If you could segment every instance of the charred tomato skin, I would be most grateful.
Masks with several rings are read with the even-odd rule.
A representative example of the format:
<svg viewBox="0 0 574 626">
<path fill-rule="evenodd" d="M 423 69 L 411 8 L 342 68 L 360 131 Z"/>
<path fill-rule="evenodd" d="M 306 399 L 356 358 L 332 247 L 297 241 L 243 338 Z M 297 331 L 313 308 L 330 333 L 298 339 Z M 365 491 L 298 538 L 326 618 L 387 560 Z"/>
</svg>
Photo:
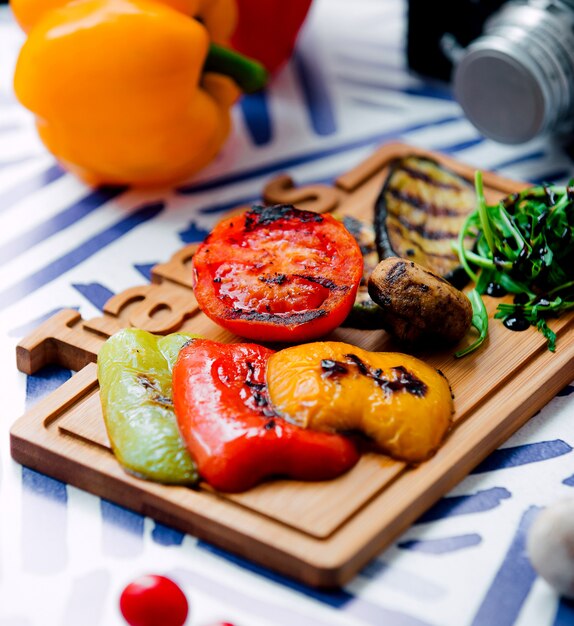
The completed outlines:
<svg viewBox="0 0 574 626">
<path fill-rule="evenodd" d="M 256 206 L 240 215 L 231 217 L 218 224 L 198 249 L 193 258 L 193 279 L 195 296 L 202 311 L 217 324 L 240 336 L 261 341 L 298 342 L 323 336 L 342 324 L 352 308 L 363 271 L 363 261 L 360 249 L 354 238 L 341 223 L 330 215 L 300 210 L 290 205 L 276 205 L 270 207 Z"/>
</svg>

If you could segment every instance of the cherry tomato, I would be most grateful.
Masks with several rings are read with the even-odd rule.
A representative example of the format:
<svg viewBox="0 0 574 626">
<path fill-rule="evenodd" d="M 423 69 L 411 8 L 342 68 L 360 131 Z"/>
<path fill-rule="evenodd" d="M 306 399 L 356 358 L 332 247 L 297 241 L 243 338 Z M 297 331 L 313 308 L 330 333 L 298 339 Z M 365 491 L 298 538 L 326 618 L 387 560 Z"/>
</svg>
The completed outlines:
<svg viewBox="0 0 574 626">
<path fill-rule="evenodd" d="M 260 341 L 306 341 L 327 334 L 343 322 L 352 308 L 363 271 L 363 260 L 358 244 L 343 224 L 328 214 L 321 215 L 296 209 L 288 204 L 269 207 L 255 207 L 241 215 L 229 218 L 217 225 L 198 250 L 193 259 L 195 295 L 202 311 L 219 325 L 241 336 Z"/>
<path fill-rule="evenodd" d="M 179 586 L 167 577 L 156 575 L 145 575 L 138 578 L 126 586 L 120 597 L 120 609 L 123 616 L 130 626 L 184 626 L 188 613 L 188 603 L 185 595 Z"/>
</svg>

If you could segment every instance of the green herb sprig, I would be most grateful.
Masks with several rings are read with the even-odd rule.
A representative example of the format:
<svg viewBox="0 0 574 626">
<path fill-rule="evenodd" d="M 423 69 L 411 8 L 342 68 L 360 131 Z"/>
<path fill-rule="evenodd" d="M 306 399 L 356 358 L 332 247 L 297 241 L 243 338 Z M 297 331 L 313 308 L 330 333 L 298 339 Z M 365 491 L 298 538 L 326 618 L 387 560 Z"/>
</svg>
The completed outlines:
<svg viewBox="0 0 574 626">
<path fill-rule="evenodd" d="M 514 296 L 514 303 L 498 304 L 495 318 L 506 320 L 514 316 L 518 316 L 537 328 L 547 340 L 548 350 L 556 350 L 556 335 L 548 325 L 547 319 L 574 308 L 574 181 L 564 187 L 542 185 L 526 189 L 519 193 L 508 196 L 495 205 L 487 205 L 484 195 L 482 173 L 476 172 L 475 179 L 477 209 L 468 216 L 459 235 L 456 248 L 461 264 L 475 284 L 475 289 L 468 294 L 473 306 L 473 325 L 479 333 L 478 339 L 467 348 L 458 352 L 455 356 L 463 356 L 475 350 L 487 336 L 488 316 L 480 295 L 486 293 L 490 285 L 496 285 Z M 467 244 L 470 238 L 473 244 L 470 250 Z"/>
</svg>

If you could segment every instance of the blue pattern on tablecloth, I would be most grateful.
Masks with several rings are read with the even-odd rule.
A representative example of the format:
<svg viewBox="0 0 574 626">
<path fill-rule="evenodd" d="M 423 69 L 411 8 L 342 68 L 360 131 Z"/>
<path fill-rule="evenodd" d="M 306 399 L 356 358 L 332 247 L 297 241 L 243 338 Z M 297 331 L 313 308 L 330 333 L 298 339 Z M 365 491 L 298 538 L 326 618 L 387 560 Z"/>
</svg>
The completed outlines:
<svg viewBox="0 0 574 626">
<path fill-rule="evenodd" d="M 5 329 L 3 357 L 4 427 L 0 463 L 0 626 L 116 626 L 122 622 L 117 610 L 118 592 L 129 579 L 146 571 L 171 573 L 184 587 L 192 602 L 192 626 L 203 626 L 214 620 L 233 621 L 239 626 L 286 625 L 310 626 L 380 624 L 387 626 L 562 626 L 574 622 L 572 604 L 558 599 L 532 572 L 525 554 L 525 535 L 537 512 L 553 500 L 570 494 L 574 483 L 571 455 L 574 432 L 574 385 L 568 385 L 546 408 L 415 523 L 401 538 L 338 593 L 321 592 L 293 582 L 164 525 L 11 462 L 6 434 L 13 418 L 71 377 L 68 370 L 51 366 L 29 378 L 14 371 L 13 349 L 17 340 L 61 308 L 77 308 L 85 319 L 99 315 L 107 298 L 149 278 L 152 262 L 166 260 L 184 243 L 200 241 L 223 213 L 235 206 L 259 202 L 262 186 L 275 174 L 287 171 L 299 184 L 330 183 L 384 141 L 402 141 L 441 151 L 482 168 L 527 181 L 566 182 L 572 174 L 572 160 L 554 144 L 539 139 L 520 147 L 501 146 L 485 139 L 465 121 L 448 87 L 427 84 L 406 71 L 403 51 L 406 4 L 401 1 L 357 0 L 352 7 L 344 0 L 317 0 L 293 61 L 276 77 L 264 93 L 244 98 L 235 109 L 236 127 L 229 144 L 211 167 L 177 188 L 145 192 L 122 189 L 88 190 L 56 164 L 35 139 L 31 118 L 15 103 L 5 71 L 12 66 L 22 37 L 3 10 L 0 25 L 0 327 Z"/>
</svg>

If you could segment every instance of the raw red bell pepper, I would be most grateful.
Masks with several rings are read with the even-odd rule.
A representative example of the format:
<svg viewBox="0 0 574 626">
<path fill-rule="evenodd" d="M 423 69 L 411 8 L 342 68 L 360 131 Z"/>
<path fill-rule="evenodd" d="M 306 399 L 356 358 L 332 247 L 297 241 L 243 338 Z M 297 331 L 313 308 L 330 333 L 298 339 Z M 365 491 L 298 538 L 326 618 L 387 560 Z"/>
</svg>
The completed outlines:
<svg viewBox="0 0 574 626">
<path fill-rule="evenodd" d="M 343 322 L 352 308 L 363 271 L 363 260 L 359 246 L 344 225 L 329 214 L 319 215 L 312 212 L 299 210 L 289 205 L 277 205 L 270 207 L 255 207 L 241 215 L 229 218 L 217 225 L 198 250 L 193 259 L 193 275 L 195 295 L 202 311 L 215 322 L 234 333 L 258 341 L 300 342 L 320 337 L 333 330 Z"/>
<path fill-rule="evenodd" d="M 218 491 L 237 492 L 247 490 L 265 478 L 273 476 L 285 476 L 300 480 L 322 480 L 334 478 L 352 467 L 358 459 L 358 453 L 354 444 L 343 436 L 306 430 L 285 421 L 276 414 L 269 403 L 265 379 L 267 361 L 274 351 L 255 344 L 224 344 L 199 338 L 190 342 L 180 353 L 173 371 L 173 400 L 179 428 L 202 477 Z"/>
<path fill-rule="evenodd" d="M 246 55 L 260 61 L 268 71 L 273 72 L 280 68 L 292 54 L 299 31 L 303 24 L 311 4 L 311 0 L 236 0 L 238 7 L 238 24 L 231 41 L 234 48 Z"/>
</svg>

